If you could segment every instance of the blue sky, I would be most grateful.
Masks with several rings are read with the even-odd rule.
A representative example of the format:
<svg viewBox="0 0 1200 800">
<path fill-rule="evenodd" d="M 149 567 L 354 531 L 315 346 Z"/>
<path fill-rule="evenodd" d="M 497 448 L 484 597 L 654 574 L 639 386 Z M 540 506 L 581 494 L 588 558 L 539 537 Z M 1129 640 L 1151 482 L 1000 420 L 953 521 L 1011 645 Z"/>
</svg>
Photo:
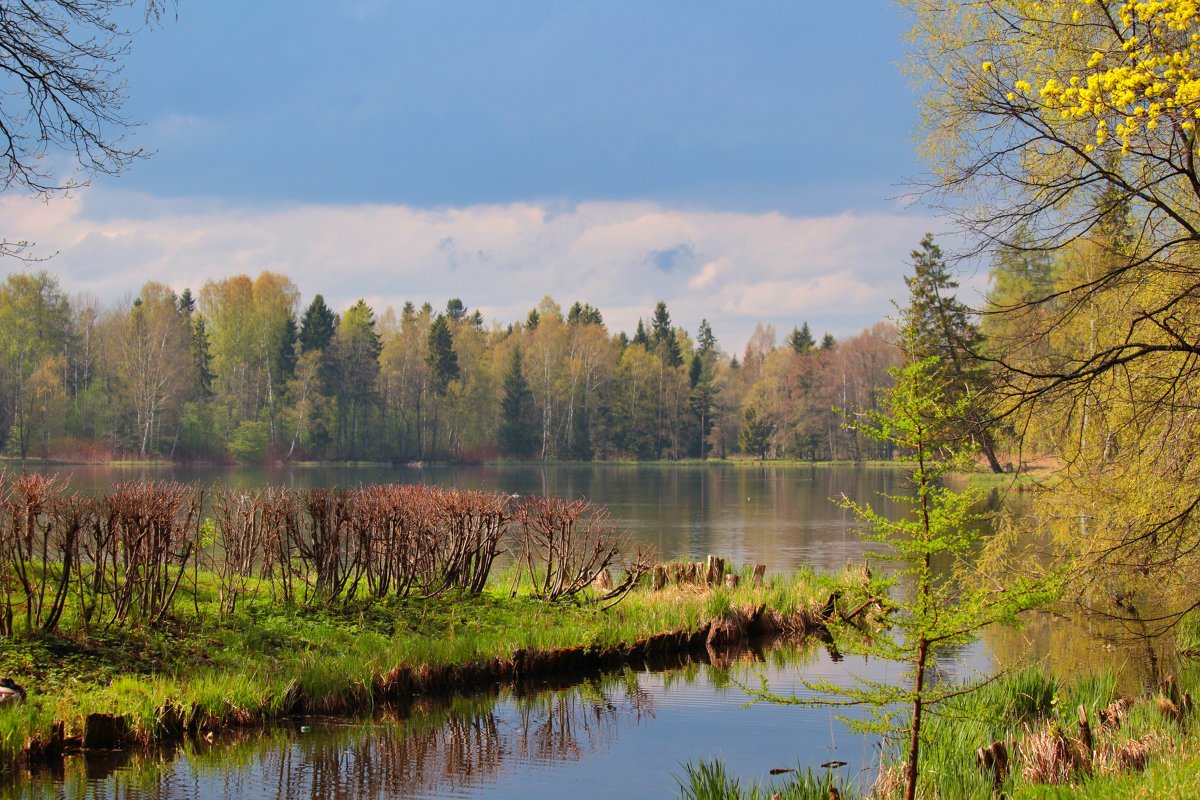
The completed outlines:
<svg viewBox="0 0 1200 800">
<path fill-rule="evenodd" d="M 129 116 L 142 121 L 131 141 L 154 154 L 125 173 L 42 207 L 4 198 L 8 226 L 60 254 L 49 264 L 69 290 L 83 289 L 107 299 L 152 278 L 180 287 L 238 272 L 283 271 L 295 279 L 306 301 L 318 291 L 344 307 L 362 295 L 381 308 L 411 299 L 440 306 L 453 295 L 502 323 L 522 316 L 547 293 L 565 305 L 578 298 L 600 307 L 615 328 L 629 328 L 661 298 L 690 331 L 706 316 L 728 349 L 739 350 L 756 322 L 772 323 L 783 333 L 806 318 L 818 330 L 847 335 L 889 313 L 888 299 L 902 291 L 903 257 L 937 220 L 896 200 L 920 168 L 912 153 L 913 97 L 900 70 L 905 20 L 886 0 L 825 4 L 790 2 L 345 2 L 235 3 L 228 0 L 181 0 L 177 19 L 138 36 L 125 70 Z"/>
</svg>

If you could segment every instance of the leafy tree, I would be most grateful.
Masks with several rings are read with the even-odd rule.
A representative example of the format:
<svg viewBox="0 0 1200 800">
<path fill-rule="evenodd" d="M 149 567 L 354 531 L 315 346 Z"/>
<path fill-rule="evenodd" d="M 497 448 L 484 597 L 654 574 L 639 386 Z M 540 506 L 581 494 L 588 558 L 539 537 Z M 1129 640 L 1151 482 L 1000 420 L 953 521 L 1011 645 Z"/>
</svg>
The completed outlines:
<svg viewBox="0 0 1200 800">
<path fill-rule="evenodd" d="M 187 316 L 181 312 L 176 296 L 167 286 L 150 281 L 144 287 L 125 321 L 121 345 L 121 356 L 116 366 L 123 396 L 136 413 L 136 431 L 138 454 L 143 457 L 156 448 L 158 439 L 167 426 L 167 415 L 178 418 L 188 389 L 195 385 L 195 379 L 191 372 L 191 331 Z"/>
<path fill-rule="evenodd" d="M 4 398 L 2 407 L 4 430 L 8 432 L 10 450 L 25 459 L 37 431 L 40 418 L 35 412 L 36 396 L 32 376 L 47 359 L 55 358 L 64 352 L 70 333 L 70 307 L 54 276 L 43 271 L 35 274 L 15 273 L 9 275 L 0 287 L 0 378 L 3 382 Z"/>
<path fill-rule="evenodd" d="M 522 372 L 520 348 L 513 348 L 508 370 L 505 374 L 500 411 L 500 424 L 497 431 L 497 442 L 502 453 L 522 459 L 528 459 L 537 451 L 539 439 L 539 427 L 531 390 Z"/>
<path fill-rule="evenodd" d="M 327 352 L 329 362 L 333 368 L 335 376 L 333 396 L 337 399 L 338 422 L 337 426 L 338 442 L 345 457 L 352 457 L 366 447 L 370 415 L 378 399 L 377 387 L 380 370 L 379 359 L 382 347 L 373 310 L 361 299 L 341 316 L 334 339 Z"/>
<path fill-rule="evenodd" d="M 446 310 L 445 314 L 452 323 L 456 323 L 462 321 L 466 316 L 466 308 L 460 298 L 453 298 L 447 301 Z"/>
<path fill-rule="evenodd" d="M 956 492 L 945 487 L 941 479 L 950 471 L 963 468 L 973 455 L 971 447 L 947 448 L 947 429 L 956 425 L 970 399 L 951 400 L 946 388 L 952 380 L 935 356 L 899 369 L 886 409 L 858 414 L 856 425 L 866 436 L 889 443 L 913 459 L 913 494 L 887 498 L 911 506 L 914 512 L 899 519 L 884 518 L 867 505 L 842 497 L 839 504 L 855 513 L 866 538 L 883 546 L 883 552 L 871 556 L 901 564 L 894 578 L 895 595 L 880 597 L 874 587 L 865 587 L 866 601 L 883 602 L 889 609 L 887 628 L 865 629 L 846 623 L 832 626 L 837 645 L 843 650 L 907 664 L 907 683 L 860 680 L 850 687 L 826 681 L 806 682 L 806 687 L 823 695 L 819 699 L 772 696 L 764 683 L 762 697 L 787 703 L 868 707 L 872 716 L 865 720 L 846 720 L 852 729 L 877 734 L 902 734 L 905 739 L 905 799 L 914 800 L 918 783 L 920 750 L 926 713 L 945 700 L 979 688 L 983 683 L 953 684 L 931 681 L 929 675 L 939 656 L 972 641 L 982 629 L 995 624 L 1017 625 L 1019 613 L 1046 603 L 1054 594 L 1056 581 L 1016 578 L 980 580 L 974 562 L 982 515 L 974 511 L 981 499 L 977 491 Z"/>
</svg>

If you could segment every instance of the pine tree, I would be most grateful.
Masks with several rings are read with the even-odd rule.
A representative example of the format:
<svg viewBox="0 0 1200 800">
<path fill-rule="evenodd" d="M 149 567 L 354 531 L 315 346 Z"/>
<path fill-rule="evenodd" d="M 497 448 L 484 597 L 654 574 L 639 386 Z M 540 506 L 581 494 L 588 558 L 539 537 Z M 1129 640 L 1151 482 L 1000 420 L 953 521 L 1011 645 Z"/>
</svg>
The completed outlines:
<svg viewBox="0 0 1200 800">
<path fill-rule="evenodd" d="M 835 348 L 837 343 L 835 337 L 831 334 L 827 332 L 823 337 L 820 346 L 820 350 L 824 352 L 830 351 Z"/>
<path fill-rule="evenodd" d="M 497 431 L 497 443 L 502 453 L 520 459 L 528 459 L 536 453 L 539 442 L 539 427 L 531 389 L 522 372 L 520 348 L 514 348 L 504 380 L 500 412 L 500 421 Z"/>
<path fill-rule="evenodd" d="M 639 318 L 635 334 L 631 341 L 634 344 L 640 345 L 647 350 L 651 349 L 650 339 L 646 331 L 643 321 Z"/>
<path fill-rule="evenodd" d="M 683 362 L 682 352 L 671 321 L 665 302 L 659 301 L 656 306 L 652 322 L 650 341 L 668 367 L 673 368 L 681 366 Z"/>
</svg>

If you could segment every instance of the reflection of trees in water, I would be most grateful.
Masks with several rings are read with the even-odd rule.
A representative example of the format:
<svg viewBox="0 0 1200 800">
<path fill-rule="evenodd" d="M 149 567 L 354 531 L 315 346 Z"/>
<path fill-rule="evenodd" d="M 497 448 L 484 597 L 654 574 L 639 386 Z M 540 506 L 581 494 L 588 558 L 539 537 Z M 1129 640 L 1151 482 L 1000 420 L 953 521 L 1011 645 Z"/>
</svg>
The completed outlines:
<svg viewBox="0 0 1200 800">
<path fill-rule="evenodd" d="M 997 627 L 986 630 L 982 638 L 1000 668 L 1007 668 L 1034 660 L 1062 679 L 1071 680 L 1080 675 L 1109 671 L 1115 673 L 1119 691 L 1132 697 L 1146 686 L 1157 685 L 1165 668 L 1169 672 L 1174 645 L 1173 634 L 1147 637 L 1144 627 L 1094 615 L 1078 614 L 1069 616 L 1048 613 L 1030 614 L 1020 630 Z"/>
<path fill-rule="evenodd" d="M 653 716 L 653 705 L 651 695 L 639 685 L 636 673 L 627 670 L 618 680 L 592 678 L 572 690 L 537 694 L 517 700 L 517 723 L 515 729 L 515 752 L 519 758 L 549 761 L 578 760 L 584 755 L 608 746 L 617 739 L 620 725 L 628 723 L 636 724 L 644 718 Z"/>
</svg>

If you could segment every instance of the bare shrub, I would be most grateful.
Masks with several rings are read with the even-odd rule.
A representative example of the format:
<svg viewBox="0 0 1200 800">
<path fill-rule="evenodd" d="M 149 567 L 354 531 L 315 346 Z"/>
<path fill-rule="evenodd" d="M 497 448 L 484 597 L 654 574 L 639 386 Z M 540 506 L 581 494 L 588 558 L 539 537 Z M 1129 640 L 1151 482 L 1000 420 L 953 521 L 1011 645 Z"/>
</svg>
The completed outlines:
<svg viewBox="0 0 1200 800">
<path fill-rule="evenodd" d="M 296 528 L 294 545 L 298 556 L 303 564 L 306 583 L 306 602 L 312 598 L 327 601 L 343 597 L 347 600 L 353 599 L 363 570 L 362 550 L 359 539 L 352 535 L 351 498 L 344 489 L 312 489 L 302 492 L 300 501 L 301 525 Z"/>
<path fill-rule="evenodd" d="M 218 492 L 213 505 L 216 539 L 210 544 L 206 542 L 212 572 L 217 576 L 220 588 L 220 606 L 222 613 L 232 614 L 257 571 L 267 575 L 272 574 L 273 556 L 281 533 L 286 536 L 288 529 L 281 519 L 279 498 L 286 494 L 284 490 L 268 488 L 249 491 L 226 487 Z M 289 576 L 283 576 L 284 580 L 290 588 Z"/>
<path fill-rule="evenodd" d="M 153 624 L 162 620 L 170 609 L 180 582 L 198 551 L 203 492 L 176 482 L 135 481 L 118 483 L 111 494 L 97 501 L 93 514 L 83 527 L 78 585 L 84 608 L 85 625 L 94 617 L 106 626 L 118 626 L 130 621 Z"/>
<path fill-rule="evenodd" d="M 474 594 L 482 592 L 493 564 L 500 551 L 511 517 L 507 498 L 495 493 L 450 490 L 424 486 L 428 492 L 433 508 L 431 518 L 434 523 L 424 542 L 427 554 L 427 570 L 424 583 L 426 596 L 435 596 L 449 589 L 458 589 Z"/>
<path fill-rule="evenodd" d="M 608 511 L 583 499 L 572 500 L 530 497 L 519 505 L 516 512 L 518 526 L 519 562 L 528 573 L 535 594 L 549 600 L 556 600 L 578 594 L 618 560 L 623 544 L 622 538 L 615 529 Z M 651 565 L 648 558 L 645 564 L 641 574 Z"/>
<path fill-rule="evenodd" d="M 11 636 L 15 633 L 14 615 L 24 616 L 24 630 L 36 635 L 56 630 L 67 601 L 72 569 L 78 557 L 79 533 L 85 517 L 86 503 L 65 493 L 65 484 L 55 478 L 37 474 L 25 474 L 13 479 L 0 473 L 0 591 L 3 595 L 3 608 L 0 612 L 0 634 Z"/>
</svg>

